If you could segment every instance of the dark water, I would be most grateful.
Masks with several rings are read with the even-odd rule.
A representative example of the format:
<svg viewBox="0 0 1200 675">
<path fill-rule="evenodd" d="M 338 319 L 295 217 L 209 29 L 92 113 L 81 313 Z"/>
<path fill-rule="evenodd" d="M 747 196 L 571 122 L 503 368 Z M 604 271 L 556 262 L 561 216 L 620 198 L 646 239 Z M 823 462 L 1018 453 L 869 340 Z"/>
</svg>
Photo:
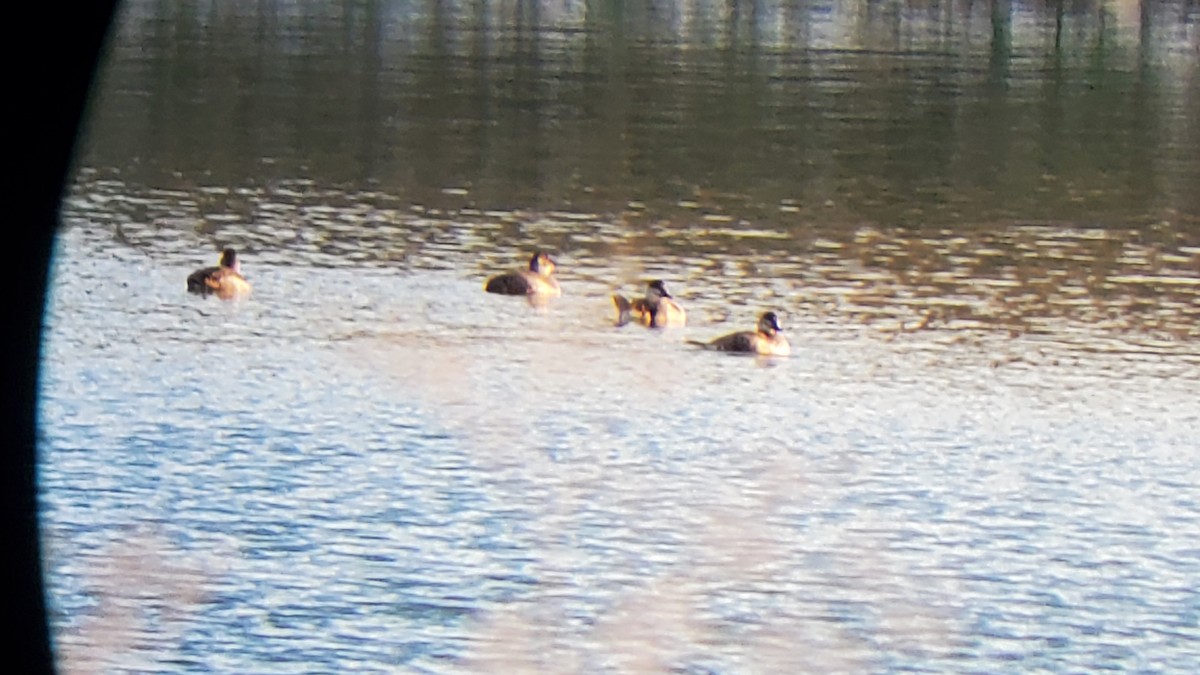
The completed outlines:
<svg viewBox="0 0 1200 675">
<path fill-rule="evenodd" d="M 132 2 L 119 21 L 66 201 L 47 314 L 41 409 L 41 498 L 53 635 L 66 672 L 1093 672 L 1101 670 L 1194 673 L 1200 666 L 1200 37 L 1196 3 L 348 3 L 344 5 Z M 611 292 L 632 293 L 653 277 L 664 278 L 690 313 L 688 328 L 663 333 L 612 327 Z M 481 292 L 487 274 L 518 265 L 535 245 L 555 253 L 565 296 L 542 308 Z M 790 359 L 719 358 L 684 344 L 750 326 L 761 309 L 778 310 L 795 348 Z M 255 295 L 235 304 L 188 297 L 182 280 L 225 245 L 238 246 Z"/>
<path fill-rule="evenodd" d="M 378 188 L 403 200 L 462 206 L 620 211 L 636 200 L 665 218 L 692 220 L 698 215 L 677 202 L 698 201 L 697 209 L 793 227 L 808 224 L 986 225 L 1013 218 L 1137 224 L 1200 214 L 1200 66 L 1195 3 L 1147 3 L 1141 17 L 1136 3 L 1068 3 L 1059 17 L 1054 4 L 1015 4 L 1009 14 L 993 14 L 989 3 L 811 3 L 738 5 L 732 16 L 722 3 L 654 7 L 637 3 L 366 3 L 327 7 L 218 3 L 130 4 L 97 98 L 87 162 L 151 184 L 245 186 L 303 177 L 327 187 Z M 445 200 L 445 188 L 466 189 L 461 199 Z"/>
</svg>

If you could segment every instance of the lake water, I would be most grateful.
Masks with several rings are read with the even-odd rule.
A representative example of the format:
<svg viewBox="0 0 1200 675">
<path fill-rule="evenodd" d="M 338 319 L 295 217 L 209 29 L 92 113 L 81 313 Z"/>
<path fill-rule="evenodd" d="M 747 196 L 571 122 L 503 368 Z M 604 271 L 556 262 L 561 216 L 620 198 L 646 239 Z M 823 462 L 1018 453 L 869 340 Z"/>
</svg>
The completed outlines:
<svg viewBox="0 0 1200 675">
<path fill-rule="evenodd" d="M 1200 669 L 1200 185 L 1200 10 L 1195 3 L 816 3 L 456 3 L 323 5 L 129 2 L 119 20 L 65 201 L 47 307 L 40 410 L 40 500 L 52 635 L 63 672 L 423 672 L 686 673 L 1123 671 L 1193 673 Z M 521 265 L 535 246 L 554 254 L 565 294 L 542 307 L 481 291 L 488 275 Z M 662 278 L 689 311 L 686 329 L 615 328 L 610 293 L 638 294 L 649 278 Z M 709 353 L 686 344 L 750 327 L 763 309 L 777 310 L 794 347 L 791 358 L 765 359 Z M 235 245 L 255 294 L 237 303 L 188 296 L 183 279 Z"/>
</svg>

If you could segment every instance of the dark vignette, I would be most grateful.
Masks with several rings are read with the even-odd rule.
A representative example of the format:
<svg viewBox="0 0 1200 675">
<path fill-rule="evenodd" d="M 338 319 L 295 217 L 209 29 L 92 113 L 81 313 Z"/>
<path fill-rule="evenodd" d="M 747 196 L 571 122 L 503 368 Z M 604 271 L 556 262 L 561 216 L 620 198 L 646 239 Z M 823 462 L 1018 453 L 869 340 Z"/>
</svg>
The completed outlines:
<svg viewBox="0 0 1200 675">
<path fill-rule="evenodd" d="M 8 60 L 18 76 L 8 96 L 15 154 L 10 170 L 16 179 L 9 192 L 9 206 L 17 209 L 7 220 L 7 266 L 14 266 L 7 279 L 16 286 L 15 301 L 2 324 L 4 337 L 0 393 L 3 398 L 2 430 L 8 463 L 5 473 L 4 510 L 9 526 L 10 598 L 6 604 L 16 667 L 11 672 L 30 673 L 53 672 L 40 553 L 36 487 L 37 399 L 43 312 L 51 249 L 57 226 L 59 206 L 89 89 L 116 6 L 116 0 L 99 0 L 91 3 L 28 3 L 9 28 L 29 33 L 9 41 Z"/>
</svg>

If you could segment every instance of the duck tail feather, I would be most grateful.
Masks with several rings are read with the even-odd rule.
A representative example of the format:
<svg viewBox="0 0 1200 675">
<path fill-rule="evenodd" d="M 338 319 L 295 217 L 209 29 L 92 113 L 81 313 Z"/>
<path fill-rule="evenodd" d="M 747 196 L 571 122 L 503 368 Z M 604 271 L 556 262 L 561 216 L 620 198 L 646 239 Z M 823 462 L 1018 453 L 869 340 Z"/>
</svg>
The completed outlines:
<svg viewBox="0 0 1200 675">
<path fill-rule="evenodd" d="M 616 326 L 620 327 L 625 325 L 631 321 L 631 304 L 629 300 L 619 294 L 613 294 L 612 299 L 617 311 Z"/>
</svg>

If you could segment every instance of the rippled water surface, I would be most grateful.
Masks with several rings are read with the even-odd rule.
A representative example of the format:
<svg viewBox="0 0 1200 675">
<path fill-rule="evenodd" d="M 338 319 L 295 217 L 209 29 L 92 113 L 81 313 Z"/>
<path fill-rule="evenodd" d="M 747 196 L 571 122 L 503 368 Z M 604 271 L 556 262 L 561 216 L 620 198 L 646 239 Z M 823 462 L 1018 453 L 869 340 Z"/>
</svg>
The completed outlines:
<svg viewBox="0 0 1200 675">
<path fill-rule="evenodd" d="M 906 5 L 801 3 L 793 12 L 764 5 L 753 22 L 701 6 L 583 21 L 568 4 L 542 3 L 528 16 L 502 2 L 493 9 L 357 3 L 347 10 L 133 3 L 121 21 L 62 213 L 42 360 L 40 499 L 52 633 L 65 672 L 684 672 L 1197 672 L 1200 668 L 1200 224 L 1196 195 L 1195 7 L 1161 2 L 1140 34 L 1118 4 L 1072 6 L 1056 39 L 1053 12 L 1016 3 L 1007 23 L 954 4 L 933 18 Z M 481 291 L 487 275 L 521 265 L 535 245 L 554 253 L 565 294 L 542 307 Z M 689 313 L 686 329 L 615 328 L 611 293 L 639 294 L 649 278 L 663 278 Z M 745 358 L 702 351 L 686 343 L 750 327 L 764 308 L 778 311 L 794 348 L 791 358 Z M 226 245 L 238 246 L 254 295 L 236 303 L 188 296 L 183 280 Z"/>
<path fill-rule="evenodd" d="M 691 315 L 689 328 L 664 333 L 614 328 L 608 294 L 628 267 L 652 271 L 655 260 L 559 256 L 566 295 L 543 309 L 485 293 L 469 239 L 402 264 L 295 264 L 265 255 L 244 262 L 256 293 L 245 303 L 206 302 L 183 292 L 183 278 L 203 258 L 83 223 L 65 230 L 60 240 L 45 357 L 43 488 L 51 585 L 62 654 L 129 665 L 124 647 L 144 656 L 146 668 L 273 672 L 324 670 L 704 670 L 1106 668 L 1188 671 L 1195 663 L 1200 609 L 1199 362 L 1194 333 L 1149 335 L 1127 323 L 1169 320 L 1133 312 L 1106 334 L 1072 316 L 1046 316 L 1024 332 L 954 317 L 911 328 L 861 309 L 842 309 L 863 282 L 823 246 L 808 260 L 772 263 L 772 283 L 750 283 L 742 271 L 710 278 L 682 258 L 671 279 Z M 751 324 L 759 307 L 779 308 L 797 350 L 790 359 L 724 358 L 683 344 Z M 924 303 L 932 311 L 989 304 L 966 295 L 961 301 Z M 915 304 L 918 297 L 893 280 L 872 279 Z M 1126 285 L 1114 281 L 1115 305 L 1137 300 Z M 1178 285 L 1179 304 L 1195 309 L 1194 286 Z"/>
</svg>

